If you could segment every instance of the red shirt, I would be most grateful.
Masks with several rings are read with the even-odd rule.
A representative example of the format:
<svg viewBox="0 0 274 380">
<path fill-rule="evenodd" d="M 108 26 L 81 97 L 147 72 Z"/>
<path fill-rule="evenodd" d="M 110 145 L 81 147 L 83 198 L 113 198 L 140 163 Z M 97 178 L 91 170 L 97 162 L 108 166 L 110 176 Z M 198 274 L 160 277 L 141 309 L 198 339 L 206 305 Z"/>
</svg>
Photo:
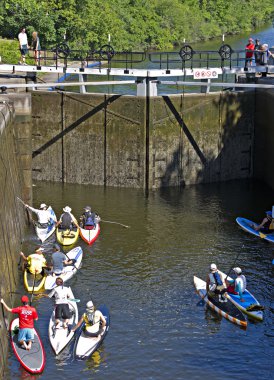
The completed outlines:
<svg viewBox="0 0 274 380">
<path fill-rule="evenodd" d="M 248 43 L 246 46 L 246 50 L 253 50 L 255 49 L 255 45 L 252 43 Z M 246 58 L 252 58 L 253 54 L 253 52 L 248 52 L 250 51 L 246 52 Z"/>
<path fill-rule="evenodd" d="M 28 306 L 20 306 L 16 308 L 11 309 L 12 313 L 20 315 L 19 316 L 19 327 L 20 329 L 27 328 L 33 328 L 34 326 L 34 320 L 39 318 L 36 310 L 34 307 Z"/>
</svg>

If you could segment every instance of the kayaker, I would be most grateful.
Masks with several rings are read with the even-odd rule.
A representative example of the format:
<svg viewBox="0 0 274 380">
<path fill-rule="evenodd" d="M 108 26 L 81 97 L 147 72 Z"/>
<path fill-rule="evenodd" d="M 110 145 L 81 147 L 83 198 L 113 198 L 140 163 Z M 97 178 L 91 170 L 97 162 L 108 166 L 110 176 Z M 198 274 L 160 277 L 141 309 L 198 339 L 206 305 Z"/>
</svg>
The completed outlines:
<svg viewBox="0 0 274 380">
<path fill-rule="evenodd" d="M 85 229 L 90 230 L 95 228 L 96 224 L 96 219 L 95 221 L 96 215 L 94 212 L 93 213 L 90 206 L 86 206 L 84 209 L 84 213 L 81 215 L 80 220 L 80 226 Z"/>
<path fill-rule="evenodd" d="M 210 266 L 210 272 L 207 276 L 206 285 L 206 289 L 209 295 L 213 295 L 215 294 L 219 295 L 219 302 L 227 302 L 227 300 L 225 296 L 225 294 L 227 291 L 225 281 L 222 274 L 218 271 L 216 264 L 212 263 Z"/>
<path fill-rule="evenodd" d="M 259 231 L 266 234 L 274 232 L 274 228 L 272 215 L 272 211 L 266 211 L 266 217 L 262 220 L 261 224 L 257 226 L 253 225 L 253 228 L 257 231 Z"/>
<path fill-rule="evenodd" d="M 77 220 L 71 212 L 73 210 L 68 206 L 67 206 L 63 208 L 64 213 L 62 213 L 59 220 L 56 225 L 56 227 L 58 227 L 61 229 L 65 230 L 70 229 L 68 230 L 73 230 L 73 228 L 75 225 L 78 229 L 79 227 Z"/>
<path fill-rule="evenodd" d="M 74 298 L 74 297 L 70 288 L 70 287 L 63 286 L 63 280 L 61 277 L 57 277 L 55 282 L 57 286 L 53 289 L 51 291 L 49 294 L 41 294 L 40 297 L 46 297 L 50 298 L 55 297 L 55 306 L 56 304 L 55 313 L 55 328 L 57 329 L 61 327 L 61 319 L 64 319 L 63 326 L 64 329 L 68 328 L 68 322 L 71 317 L 68 301 L 69 298 Z"/>
<path fill-rule="evenodd" d="M 233 270 L 236 274 L 237 276 L 235 280 L 231 280 L 227 281 L 231 284 L 227 289 L 229 293 L 238 294 L 241 302 L 245 302 L 245 300 L 243 298 L 243 294 L 246 289 L 247 281 L 246 283 L 246 278 L 242 273 L 242 271 L 240 267 L 237 267 L 233 268 Z"/>
<path fill-rule="evenodd" d="M 50 212 L 48 211 L 48 207 L 45 203 L 41 203 L 39 209 L 36 209 L 26 204 L 26 208 L 35 213 L 37 216 L 38 221 L 35 223 L 38 223 L 40 228 L 47 228 L 49 224 L 52 224 L 52 216 Z"/>
<path fill-rule="evenodd" d="M 26 263 L 24 266 L 24 270 L 25 268 L 29 273 L 34 274 L 44 274 L 44 269 L 49 267 L 48 266 L 46 260 L 43 254 L 44 248 L 42 247 L 38 247 L 35 251 L 35 253 L 30 255 L 27 258 L 22 251 L 20 254 L 23 259 Z"/>
<path fill-rule="evenodd" d="M 29 305 L 29 298 L 25 295 L 21 297 L 21 301 L 23 305 L 15 308 L 10 308 L 1 297 L 1 302 L 7 311 L 11 312 L 14 314 L 18 314 L 19 318 L 19 326 L 18 341 L 21 346 L 27 350 L 31 350 L 32 342 L 34 339 L 34 321 L 38 320 L 38 316 L 37 312 L 35 308 Z"/>
<path fill-rule="evenodd" d="M 85 323 L 84 332 L 86 336 L 92 337 L 96 337 L 100 335 L 102 331 L 102 328 L 106 326 L 106 321 L 103 315 L 100 310 L 95 310 L 95 308 L 93 303 L 91 300 L 87 302 L 86 307 L 86 311 L 82 316 L 81 318 L 75 326 L 71 331 L 75 331 L 84 321 Z"/>
<path fill-rule="evenodd" d="M 52 268 L 53 276 L 58 276 L 64 272 L 64 265 L 72 265 L 76 262 L 75 261 L 74 259 L 68 259 L 66 255 L 62 252 L 61 253 L 60 246 L 57 244 L 54 245 L 55 252 L 53 252 L 52 257 L 52 264 L 53 264 Z"/>
</svg>

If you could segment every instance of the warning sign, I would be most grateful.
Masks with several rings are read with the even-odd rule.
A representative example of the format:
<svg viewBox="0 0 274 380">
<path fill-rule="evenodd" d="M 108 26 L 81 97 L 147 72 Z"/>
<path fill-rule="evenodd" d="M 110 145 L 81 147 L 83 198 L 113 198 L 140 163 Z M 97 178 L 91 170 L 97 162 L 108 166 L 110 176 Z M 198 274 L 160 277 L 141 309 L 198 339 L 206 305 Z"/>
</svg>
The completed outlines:
<svg viewBox="0 0 274 380">
<path fill-rule="evenodd" d="M 193 75 L 194 79 L 208 79 L 217 78 L 218 76 L 217 71 L 214 69 L 193 69 Z"/>
</svg>

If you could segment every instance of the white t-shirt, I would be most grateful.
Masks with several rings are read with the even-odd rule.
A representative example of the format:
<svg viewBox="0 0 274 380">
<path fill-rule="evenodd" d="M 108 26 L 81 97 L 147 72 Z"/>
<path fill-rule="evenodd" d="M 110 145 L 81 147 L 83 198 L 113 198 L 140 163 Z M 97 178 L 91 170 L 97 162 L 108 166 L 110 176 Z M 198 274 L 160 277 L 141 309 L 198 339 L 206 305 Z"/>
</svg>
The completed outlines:
<svg viewBox="0 0 274 380">
<path fill-rule="evenodd" d="M 235 280 L 235 290 L 239 292 L 243 292 L 242 293 L 246 290 L 246 279 L 244 275 L 239 275 L 241 276 L 237 276 L 237 278 Z"/>
<path fill-rule="evenodd" d="M 27 35 L 26 33 L 20 32 L 18 36 L 18 38 L 21 48 L 22 46 L 23 45 L 28 45 Z"/>
<path fill-rule="evenodd" d="M 52 290 L 48 295 L 50 298 L 54 296 L 55 296 L 55 304 L 68 304 L 68 298 L 73 298 L 73 295 L 70 287 L 60 286 L 58 286 Z"/>
<path fill-rule="evenodd" d="M 37 209 L 34 208 L 29 206 L 28 208 L 37 215 L 38 221 L 38 222 L 42 224 L 46 224 L 50 221 L 51 217 L 51 213 L 47 210 Z"/>
</svg>

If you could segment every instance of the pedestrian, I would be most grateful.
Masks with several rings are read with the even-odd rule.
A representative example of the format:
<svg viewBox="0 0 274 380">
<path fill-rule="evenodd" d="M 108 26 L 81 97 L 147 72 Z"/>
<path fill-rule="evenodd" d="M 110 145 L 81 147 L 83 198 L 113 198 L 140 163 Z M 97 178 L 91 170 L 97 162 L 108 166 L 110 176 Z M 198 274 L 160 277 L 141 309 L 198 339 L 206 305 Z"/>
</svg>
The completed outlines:
<svg viewBox="0 0 274 380">
<path fill-rule="evenodd" d="M 101 334 L 102 330 L 102 328 L 106 326 L 106 321 L 101 311 L 99 310 L 95 310 L 95 308 L 93 303 L 91 300 L 87 302 L 86 307 L 86 311 L 82 316 L 76 325 L 71 331 L 75 331 L 83 322 L 85 323 L 83 331 L 87 337 L 97 337 Z"/>
<path fill-rule="evenodd" d="M 52 255 L 52 264 L 53 264 L 52 268 L 53 276 L 57 276 L 61 275 L 64 271 L 64 265 L 74 265 L 75 261 L 74 259 L 68 259 L 66 255 L 62 252 L 61 253 L 60 246 L 57 244 L 54 245 L 55 251 Z"/>
<path fill-rule="evenodd" d="M 216 264 L 212 263 L 210 266 L 210 272 L 207 277 L 206 284 L 206 289 L 209 295 L 210 296 L 215 294 L 219 296 L 219 302 L 227 302 L 227 300 L 225 296 L 226 290 L 227 292 L 225 281 L 222 274 L 218 271 Z"/>
<path fill-rule="evenodd" d="M 260 53 L 261 46 L 260 41 L 261 40 L 257 39 L 255 41 L 254 51 L 254 55 L 255 61 L 256 66 L 260 65 L 261 57 L 261 51 Z"/>
<path fill-rule="evenodd" d="M 28 53 L 28 48 L 29 48 L 27 35 L 25 27 L 23 27 L 18 35 L 19 44 L 19 48 L 21 53 L 21 59 L 19 63 L 20 64 L 26 65 L 25 58 Z"/>
<path fill-rule="evenodd" d="M 62 326 L 64 329 L 68 328 L 68 322 L 71 317 L 68 301 L 69 298 L 73 299 L 74 298 L 71 290 L 70 287 L 67 287 L 63 286 L 63 280 L 61 277 L 57 277 L 56 280 L 56 285 L 57 285 L 54 289 L 53 288 L 49 294 L 41 294 L 41 297 L 55 298 L 55 306 L 56 304 L 55 313 L 55 328 L 57 329 L 61 327 L 61 323 L 61 319 L 63 319 L 63 326 Z"/>
<path fill-rule="evenodd" d="M 39 65 L 40 63 L 40 50 L 41 52 L 40 40 L 37 32 L 35 30 L 32 34 L 32 47 L 34 54 L 35 61 L 36 65 Z"/>
<path fill-rule="evenodd" d="M 245 47 L 246 52 L 245 55 L 245 67 L 250 66 L 251 66 L 252 62 L 252 59 L 255 47 L 254 43 L 252 38 L 250 37 L 246 46 Z"/>
<path fill-rule="evenodd" d="M 7 311 L 11 312 L 19 315 L 19 328 L 18 341 L 21 346 L 27 350 L 31 350 L 32 342 L 34 339 L 34 321 L 38 320 L 38 316 L 37 312 L 35 308 L 29 305 L 29 298 L 25 295 L 21 297 L 21 301 L 23 305 L 15 308 L 10 308 L 1 297 L 1 302 Z"/>
</svg>

